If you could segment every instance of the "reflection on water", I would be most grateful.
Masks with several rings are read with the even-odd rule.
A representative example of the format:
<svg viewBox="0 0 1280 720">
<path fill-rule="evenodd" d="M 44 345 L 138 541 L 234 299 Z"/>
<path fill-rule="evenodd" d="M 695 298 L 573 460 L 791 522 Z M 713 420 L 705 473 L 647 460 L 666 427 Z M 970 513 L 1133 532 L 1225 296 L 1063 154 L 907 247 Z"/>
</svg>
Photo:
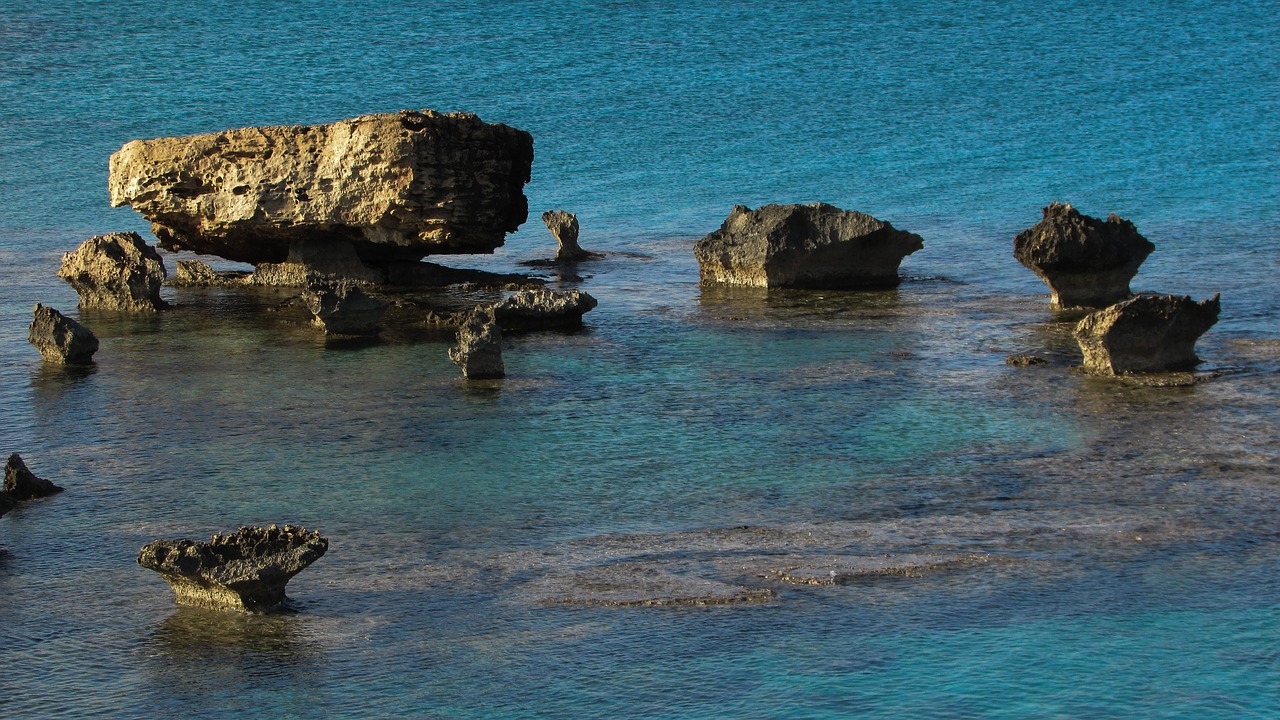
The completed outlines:
<svg viewBox="0 0 1280 720">
<path fill-rule="evenodd" d="M 253 655 L 296 664 L 319 652 L 315 645 L 299 632 L 297 617 L 290 613 L 258 614 L 216 611 L 180 606 L 172 614 L 155 627 L 151 637 L 151 644 L 168 662 L 200 664 L 219 657 Z"/>
</svg>

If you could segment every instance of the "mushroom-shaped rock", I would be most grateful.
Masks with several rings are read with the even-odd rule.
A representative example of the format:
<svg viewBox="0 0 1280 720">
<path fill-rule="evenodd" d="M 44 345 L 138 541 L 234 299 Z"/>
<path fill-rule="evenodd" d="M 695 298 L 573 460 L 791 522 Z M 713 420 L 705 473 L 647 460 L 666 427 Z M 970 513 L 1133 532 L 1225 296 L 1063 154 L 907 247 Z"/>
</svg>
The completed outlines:
<svg viewBox="0 0 1280 720">
<path fill-rule="evenodd" d="M 38 477 L 28 469 L 20 455 L 15 453 L 10 455 L 6 463 L 3 488 L 3 492 L 16 501 L 22 501 L 49 496 L 63 491 L 62 487 L 56 485 L 49 480 Z"/>
<path fill-rule="evenodd" d="M 902 258 L 924 247 L 919 235 L 894 229 L 890 224 L 863 213 L 842 210 L 829 204 L 815 203 L 806 205 L 767 205 L 755 210 L 742 206 L 735 207 L 720 229 L 699 240 L 694 246 L 702 282 L 761 287 L 781 287 L 827 289 L 892 288 L 900 282 L 898 271 Z"/>
<path fill-rule="evenodd" d="M 1051 304 L 1056 307 L 1103 307 L 1131 297 L 1129 284 L 1141 264 L 1154 249 L 1154 245 L 1138 233 L 1131 222 L 1111 213 L 1105 221 L 1079 213 L 1071 205 L 1055 202 L 1044 208 L 1042 220 L 1014 238 L 1014 256 L 1021 264 L 1030 269 L 1046 283 L 1052 292 Z"/>
<path fill-rule="evenodd" d="M 579 223 L 576 215 L 563 210 L 551 210 L 543 213 L 541 218 L 549 231 L 558 242 L 558 250 L 555 258 L 557 262 L 571 262 L 601 257 L 598 253 L 591 252 L 583 249 L 578 245 L 579 231 Z"/>
<path fill-rule="evenodd" d="M 80 297 L 79 304 L 81 308 L 143 312 L 150 312 L 168 307 L 159 294 L 167 273 L 162 259 L 156 250 L 145 243 L 136 232 L 125 232 L 95 236 L 85 241 L 75 251 L 64 254 L 58 275 L 72 285 Z"/>
<path fill-rule="evenodd" d="M 285 587 L 289 580 L 325 553 L 329 542 L 317 532 L 290 525 L 271 527 L 242 527 L 231 535 L 214 535 L 208 543 L 189 540 L 157 540 L 143 547 L 137 560 L 139 564 L 160 574 L 173 589 L 179 604 L 225 610 L 266 612 L 276 609 L 286 600 Z"/>
<path fill-rule="evenodd" d="M 1074 334 L 1084 356 L 1082 368 L 1087 372 L 1109 375 L 1132 373 L 1190 370 L 1199 362 L 1194 350 L 1196 340 L 1217 322 L 1220 310 L 1220 297 L 1216 295 L 1208 300 L 1197 302 L 1186 296 L 1142 294 L 1088 315 L 1077 324 Z"/>
<path fill-rule="evenodd" d="M 528 133 L 499 124 L 487 124 L 469 112 L 444 114 L 426 110 L 367 115 L 326 124 L 244 128 L 195 136 L 132 141 L 111 156 L 109 186 L 112 206 L 130 205 L 148 220 L 163 249 L 184 249 L 254 264 L 286 262 L 297 243 L 323 242 L 348 245 L 364 263 L 376 265 L 392 261 L 416 261 L 429 254 L 488 253 L 503 244 L 506 233 L 515 231 L 529 214 L 523 187 L 530 178 L 534 142 Z"/>
<path fill-rule="evenodd" d="M 313 278 L 301 297 L 313 315 L 313 323 L 330 335 L 370 336 L 378 333 L 380 322 L 390 303 L 385 300 L 367 295 L 356 283 L 345 281 L 333 281 Z"/>
<path fill-rule="evenodd" d="M 33 314 L 33 321 L 29 328 L 28 341 L 38 349 L 46 362 L 69 365 L 92 365 L 92 357 L 99 348 L 99 342 L 92 332 L 74 320 L 65 316 L 55 309 L 36 303 Z"/>
<path fill-rule="evenodd" d="M 510 330 L 521 330 L 563 327 L 574 327 L 580 325 L 584 314 L 597 306 L 598 302 L 593 296 L 581 291 L 557 291 L 544 288 L 522 290 L 491 306 L 497 321 L 504 328 Z"/>
<path fill-rule="evenodd" d="M 468 314 L 458 328 L 458 346 L 449 349 L 449 358 L 460 367 L 465 377 L 469 379 L 496 379 L 505 377 L 505 369 L 502 354 L 502 333 L 492 308 L 483 306 L 478 306 Z"/>
</svg>

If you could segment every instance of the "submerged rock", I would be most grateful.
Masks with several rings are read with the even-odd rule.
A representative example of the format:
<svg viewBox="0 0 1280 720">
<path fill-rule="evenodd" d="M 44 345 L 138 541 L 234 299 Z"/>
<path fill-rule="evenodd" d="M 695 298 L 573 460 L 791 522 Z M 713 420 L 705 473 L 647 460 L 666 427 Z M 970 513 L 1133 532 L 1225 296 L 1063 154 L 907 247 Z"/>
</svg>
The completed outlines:
<svg viewBox="0 0 1280 720">
<path fill-rule="evenodd" d="M 79 306 L 83 308 L 143 312 L 154 311 L 168 307 L 159 294 L 167 273 L 162 259 L 156 250 L 145 243 L 137 233 L 127 232 L 95 236 L 85 241 L 75 251 L 64 254 L 58 276 L 70 283 L 80 296 Z"/>
<path fill-rule="evenodd" d="M 1044 208 L 1042 221 L 1017 235 L 1014 240 L 1014 256 L 1021 264 L 1030 269 L 1048 285 L 1052 293 L 1051 304 L 1057 307 L 1103 307 L 1131 297 L 1129 284 L 1141 264 L 1154 249 L 1154 245 L 1138 233 L 1132 223 L 1112 213 L 1105 221 L 1081 214 L 1070 205 L 1056 202 Z"/>
<path fill-rule="evenodd" d="M 179 604 L 225 610 L 266 612 L 276 609 L 286 600 L 285 587 L 289 580 L 325 553 L 329 542 L 317 532 L 290 525 L 271 527 L 242 527 L 232 535 L 214 535 L 208 543 L 189 540 L 157 540 L 143 547 L 136 562 L 142 566 L 158 572 L 173 589 Z"/>
<path fill-rule="evenodd" d="M 769 570 L 764 576 L 782 583 L 802 585 L 844 585 L 884 577 L 920 578 L 930 574 L 985 564 L 991 561 L 991 556 L 986 554 L 939 555 L 917 554 L 875 556 L 822 558 Z"/>
<path fill-rule="evenodd" d="M 313 278 L 301 298 L 314 316 L 313 323 L 330 335 L 370 336 L 378 333 L 381 320 L 390 303 L 380 298 L 371 297 L 352 282 L 317 279 Z"/>
<path fill-rule="evenodd" d="M 774 597 L 774 592 L 767 588 L 748 588 L 680 572 L 674 572 L 654 564 L 639 562 L 624 562 L 601 567 L 589 568 L 569 575 L 549 577 L 538 584 L 538 592 L 543 603 L 615 607 L 652 607 L 730 605 L 766 602 Z"/>
<path fill-rule="evenodd" d="M 1114 375 L 1129 373 L 1178 371 L 1192 369 L 1199 361 L 1194 350 L 1196 340 L 1217 322 L 1220 310 L 1220 295 L 1197 303 L 1187 296 L 1142 294 L 1089 315 L 1077 324 L 1074 335 L 1084 355 L 1083 370 L 1097 374 Z"/>
<path fill-rule="evenodd" d="M 583 315 L 596 307 L 598 302 L 593 296 L 581 291 L 557 291 L 544 288 L 522 290 L 491 306 L 497 321 L 503 328 L 510 330 L 541 329 L 563 327 L 574 327 L 581 324 Z"/>
<path fill-rule="evenodd" d="M 530 177 L 534 141 L 528 133 L 499 124 L 487 124 L 469 112 L 444 114 L 426 110 L 367 115 L 328 124 L 245 128 L 194 136 L 132 141 L 111 156 L 109 186 L 112 206 L 130 205 L 150 221 L 162 248 L 189 250 L 253 264 L 293 262 L 306 255 L 312 242 L 345 249 L 365 265 L 376 266 L 395 261 L 416 261 L 429 254 L 488 253 L 503 244 L 506 233 L 515 231 L 529 214 L 523 187 Z"/>
<path fill-rule="evenodd" d="M 1029 354 L 1011 354 L 1005 357 L 1006 364 L 1013 366 L 1019 367 L 1040 366 L 1048 364 L 1048 360 L 1040 356 Z"/>
<path fill-rule="evenodd" d="M 28 469 L 20 455 L 15 453 L 10 455 L 6 463 L 3 489 L 3 493 L 15 501 L 22 501 L 50 496 L 65 490 L 48 480 L 38 477 Z"/>
<path fill-rule="evenodd" d="M 458 346 L 449 349 L 449 358 L 461 368 L 465 377 L 469 379 L 496 379 L 505 377 L 505 369 L 502 354 L 502 333 L 492 308 L 480 306 L 469 313 L 458 328 Z"/>
<path fill-rule="evenodd" d="M 859 212 L 847 211 L 822 202 L 808 205 L 766 205 L 756 210 L 738 204 L 720 229 L 698 241 L 693 247 L 703 282 L 768 287 L 845 289 L 894 287 L 899 283 L 898 268 L 905 257 L 925 246 L 919 235 L 894 229 L 892 225 Z"/>
<path fill-rule="evenodd" d="M 69 365 L 88 365 L 93 363 L 92 357 L 99 348 L 99 342 L 92 332 L 74 320 L 65 316 L 55 309 L 36 303 L 33 314 L 33 321 L 29 328 L 29 342 L 38 349 L 46 362 Z"/>
<path fill-rule="evenodd" d="M 579 223 L 576 215 L 562 210 L 552 210 L 542 213 L 541 218 L 548 229 L 558 242 L 558 250 L 555 258 L 557 262 L 571 262 L 601 257 L 598 253 L 591 252 L 583 249 L 578 245 L 579 231 Z"/>
</svg>

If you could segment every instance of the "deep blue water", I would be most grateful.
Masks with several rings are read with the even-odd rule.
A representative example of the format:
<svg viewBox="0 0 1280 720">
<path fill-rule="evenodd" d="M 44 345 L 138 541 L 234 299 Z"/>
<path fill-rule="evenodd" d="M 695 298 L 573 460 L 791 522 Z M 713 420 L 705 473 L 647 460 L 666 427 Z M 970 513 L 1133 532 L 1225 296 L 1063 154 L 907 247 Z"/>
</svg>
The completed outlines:
<svg viewBox="0 0 1280 720">
<path fill-rule="evenodd" d="M 0 717 L 359 717 L 1280 718 L 1280 537 L 1277 528 L 1280 218 L 1280 27 L 1274 2 L 812 2 L 796 8 L 756 3 L 312 3 L 0 2 L 0 439 L 68 491 L 0 518 Z M 512 272 L 555 249 L 536 214 L 557 206 L 579 214 L 583 246 L 610 253 L 571 283 L 601 299 L 582 333 L 512 337 L 505 352 L 509 378 L 496 388 L 464 385 L 439 339 L 395 339 L 363 349 L 326 346 L 310 329 L 261 310 L 275 299 L 224 291 L 166 290 L 176 309 L 150 319 L 78 313 L 103 341 L 92 374 L 45 369 L 25 337 L 35 301 L 73 312 L 75 293 L 54 276 L 60 255 L 95 233 L 148 227 L 131 209 L 107 207 L 106 158 L 128 140 L 252 125 L 325 122 L 371 112 L 424 108 L 468 111 L 533 133 L 532 219 L 496 255 L 445 262 Z M 1184 388 L 1144 388 L 1074 375 L 1070 318 L 1049 311 L 1045 286 L 1012 259 L 1012 240 L 1052 200 L 1129 218 L 1156 246 L 1133 288 L 1223 298 L 1223 318 L 1198 344 L 1210 381 Z M 896 292 L 730 294 L 698 287 L 692 242 L 718 227 L 733 205 L 814 201 L 865 211 L 925 237 Z M 133 562 L 141 544 L 271 522 L 301 523 L 330 537 L 330 552 L 289 584 L 296 615 L 238 617 L 177 608 L 165 583 Z M 777 592 L 761 605 L 600 608 L 555 601 L 626 567 Z M 782 586 L 761 575 L 774 566 L 966 552 L 990 559 L 973 567 L 830 586 Z M 1049 369 L 1006 367 L 1010 352 L 1049 354 Z"/>
</svg>

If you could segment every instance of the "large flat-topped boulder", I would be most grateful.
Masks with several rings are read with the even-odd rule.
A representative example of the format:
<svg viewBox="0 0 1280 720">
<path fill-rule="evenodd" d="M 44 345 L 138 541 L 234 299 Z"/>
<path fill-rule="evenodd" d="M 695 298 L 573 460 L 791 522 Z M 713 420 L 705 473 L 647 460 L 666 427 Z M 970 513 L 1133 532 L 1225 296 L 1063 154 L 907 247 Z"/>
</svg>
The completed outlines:
<svg viewBox="0 0 1280 720">
<path fill-rule="evenodd" d="M 843 210 L 824 202 L 805 205 L 767 205 L 755 210 L 740 205 L 735 207 L 720 229 L 699 240 L 694 246 L 702 282 L 745 286 L 825 289 L 892 288 L 899 283 L 898 269 L 903 258 L 923 247 L 923 241 L 918 235 L 900 230 L 867 214 Z"/>
<path fill-rule="evenodd" d="M 130 205 L 148 220 L 163 249 L 192 251 L 250 263 L 280 263 L 289 259 L 291 245 L 314 241 L 348 241 L 365 263 L 417 260 L 429 254 L 490 253 L 527 219 L 528 205 L 522 187 L 529 181 L 533 154 L 532 137 L 524 131 L 485 122 L 470 113 L 442 113 L 426 110 L 367 115 L 328 124 L 244 128 L 200 135 L 129 142 L 110 157 L 109 189 L 112 206 Z"/>
</svg>

